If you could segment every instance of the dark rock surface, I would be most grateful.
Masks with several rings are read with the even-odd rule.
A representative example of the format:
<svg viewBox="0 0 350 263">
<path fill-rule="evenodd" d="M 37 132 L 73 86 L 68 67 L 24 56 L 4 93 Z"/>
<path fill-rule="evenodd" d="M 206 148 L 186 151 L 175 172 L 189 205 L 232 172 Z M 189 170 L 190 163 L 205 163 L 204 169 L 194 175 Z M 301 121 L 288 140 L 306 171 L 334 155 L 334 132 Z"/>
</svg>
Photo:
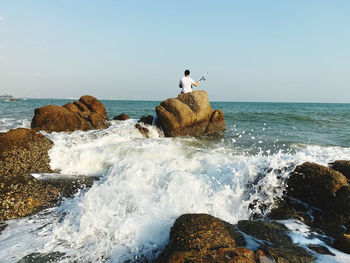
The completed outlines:
<svg viewBox="0 0 350 263">
<path fill-rule="evenodd" d="M 114 117 L 113 120 L 118 120 L 123 121 L 131 118 L 130 117 L 130 116 L 127 115 L 123 113 L 121 114 L 120 114 Z"/>
<path fill-rule="evenodd" d="M 234 226 L 222 220 L 207 214 L 185 214 L 178 218 L 171 229 L 169 243 L 160 255 L 156 262 L 162 263 L 169 262 L 243 262 L 255 262 L 254 252 L 241 246 L 245 244 L 244 239 L 234 227 Z"/>
<path fill-rule="evenodd" d="M 350 180 L 350 161 L 348 160 L 338 160 L 329 164 L 329 167 L 334 170 L 341 173 L 349 180 Z"/>
<path fill-rule="evenodd" d="M 135 125 L 135 129 L 136 127 L 145 138 L 149 138 L 149 135 L 150 131 L 145 127 L 144 127 L 138 123 L 136 124 Z"/>
<path fill-rule="evenodd" d="M 213 132 L 222 131 L 226 129 L 224 118 L 222 111 L 213 111 L 210 105 L 208 95 L 203 89 L 185 94 L 181 94 L 176 98 L 171 98 L 161 102 L 160 106 L 156 106 L 156 112 L 158 117 L 157 121 L 164 131 L 165 136 L 170 137 L 189 135 L 199 135 Z"/>
<path fill-rule="evenodd" d="M 103 129 L 108 127 L 109 125 L 107 121 L 108 119 L 104 105 L 92 96 L 87 95 L 81 97 L 80 100 L 73 103 L 68 103 L 61 107 L 61 106 L 48 105 L 34 110 L 34 116 L 30 127 L 49 132 L 54 132 L 71 131 L 80 130 Z"/>
<path fill-rule="evenodd" d="M 153 119 L 155 118 L 151 115 L 147 115 L 149 116 L 142 116 L 138 122 L 141 122 L 148 125 L 152 125 L 153 123 Z"/>
<path fill-rule="evenodd" d="M 59 200 L 59 191 L 53 186 L 44 184 L 30 175 L 12 175 L 8 176 L 0 175 L 0 221 L 23 217 L 39 211 L 46 207 L 50 206 Z"/>
<path fill-rule="evenodd" d="M 334 248 L 335 248 L 345 253 L 350 254 L 350 234 L 343 234 L 343 235 L 334 240 L 333 244 Z"/>
<path fill-rule="evenodd" d="M 314 163 L 307 162 L 303 164 L 298 166 L 297 166 L 290 176 L 287 183 L 288 185 L 287 191 L 287 195 L 295 198 L 314 206 L 320 208 L 325 208 L 331 199 L 340 187 L 344 186 L 348 184 L 346 177 L 340 173 L 333 170 L 327 167 Z"/>
<path fill-rule="evenodd" d="M 52 172 L 49 165 L 49 161 L 48 151 L 53 145 L 52 141 L 34 130 L 20 128 L 13 130 L 11 130 L 5 133 L 0 133 L 0 175 L 23 174 L 37 172 Z"/>
<path fill-rule="evenodd" d="M 326 209 L 326 217 L 328 220 L 337 222 L 339 224 L 345 224 L 350 223 L 350 186 L 347 185 L 342 187 L 335 193 L 335 195 L 329 203 Z"/>
</svg>

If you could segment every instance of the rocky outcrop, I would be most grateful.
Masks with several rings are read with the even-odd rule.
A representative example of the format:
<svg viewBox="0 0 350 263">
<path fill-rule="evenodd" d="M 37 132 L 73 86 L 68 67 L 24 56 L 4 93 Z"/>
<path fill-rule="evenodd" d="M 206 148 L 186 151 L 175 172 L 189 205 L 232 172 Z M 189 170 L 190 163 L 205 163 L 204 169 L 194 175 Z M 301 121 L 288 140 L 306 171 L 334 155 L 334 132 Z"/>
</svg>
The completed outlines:
<svg viewBox="0 0 350 263">
<path fill-rule="evenodd" d="M 148 125 L 152 125 L 153 123 L 154 117 L 151 115 L 147 115 L 149 116 L 142 116 L 139 120 L 138 122 L 141 122 Z"/>
<path fill-rule="evenodd" d="M 334 240 L 333 244 L 334 248 L 335 248 L 345 253 L 350 254 L 350 234 L 344 234 Z"/>
<path fill-rule="evenodd" d="M 346 160 L 338 160 L 329 164 L 329 167 L 334 170 L 341 173 L 349 180 L 350 180 L 350 161 Z"/>
<path fill-rule="evenodd" d="M 200 90 L 185 94 L 181 94 L 176 98 L 171 98 L 161 102 L 160 106 L 156 106 L 156 112 L 158 117 L 157 121 L 164 131 L 165 136 L 170 137 L 189 135 L 199 135 L 218 131 L 222 131 L 226 129 L 223 112 L 219 110 L 213 111 L 210 105 L 207 92 L 201 90 Z"/>
<path fill-rule="evenodd" d="M 287 183 L 288 184 L 287 193 L 290 196 L 300 200 L 318 208 L 325 208 L 339 188 L 348 184 L 346 177 L 340 173 L 333 170 L 327 167 L 314 163 L 307 162 L 303 164 L 298 166 L 297 166 L 290 176 Z"/>
<path fill-rule="evenodd" d="M 326 217 L 329 221 L 333 221 L 339 224 L 345 224 L 350 223 L 350 185 L 345 185 L 347 186 L 342 186 L 335 194 L 333 198 L 329 201 L 327 206 L 326 209 Z"/>
<path fill-rule="evenodd" d="M 41 134 L 33 130 L 21 128 L 11 130 L 5 133 L 0 133 L 0 175 L 4 175 L 23 174 L 37 172 L 52 172 L 49 165 L 49 161 L 48 150 L 53 146 L 53 142 Z"/>
<path fill-rule="evenodd" d="M 32 120 L 31 127 L 39 130 L 43 130 L 49 132 L 58 132 L 67 131 L 99 129 L 107 128 L 109 125 L 107 121 L 108 119 L 104 105 L 92 96 L 87 95 L 81 97 L 79 100 L 72 103 L 68 103 L 61 107 L 61 106 L 48 105 L 34 110 L 34 116 Z"/>
<path fill-rule="evenodd" d="M 9 175 L 11 176 L 0 175 L 0 221 L 23 217 L 39 211 L 46 207 L 50 206 L 58 200 L 59 194 L 58 190 L 53 186 L 44 184 L 30 175 Z"/>
<path fill-rule="evenodd" d="M 240 246 L 244 245 L 244 240 L 233 225 L 207 214 L 185 214 L 178 218 L 171 229 L 170 236 L 170 241 L 159 257 L 156 262 L 162 263 L 189 262 L 243 262 L 241 263 L 255 262 L 254 252 Z"/>
<path fill-rule="evenodd" d="M 130 117 L 130 116 L 127 115 L 123 113 L 121 114 L 120 114 L 114 117 L 113 120 L 118 120 L 123 121 L 131 118 Z"/>
</svg>

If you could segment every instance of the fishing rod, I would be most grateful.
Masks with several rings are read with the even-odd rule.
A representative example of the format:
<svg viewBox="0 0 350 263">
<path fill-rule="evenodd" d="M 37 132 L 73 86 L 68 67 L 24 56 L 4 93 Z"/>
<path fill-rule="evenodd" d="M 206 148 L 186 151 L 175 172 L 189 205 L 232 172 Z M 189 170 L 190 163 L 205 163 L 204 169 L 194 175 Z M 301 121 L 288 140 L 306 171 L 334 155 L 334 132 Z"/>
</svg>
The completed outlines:
<svg viewBox="0 0 350 263">
<path fill-rule="evenodd" d="M 207 76 L 208 76 L 209 72 L 211 72 L 217 67 L 218 63 L 217 61 L 209 70 L 209 71 L 200 78 L 199 81 L 205 81 Z"/>
</svg>

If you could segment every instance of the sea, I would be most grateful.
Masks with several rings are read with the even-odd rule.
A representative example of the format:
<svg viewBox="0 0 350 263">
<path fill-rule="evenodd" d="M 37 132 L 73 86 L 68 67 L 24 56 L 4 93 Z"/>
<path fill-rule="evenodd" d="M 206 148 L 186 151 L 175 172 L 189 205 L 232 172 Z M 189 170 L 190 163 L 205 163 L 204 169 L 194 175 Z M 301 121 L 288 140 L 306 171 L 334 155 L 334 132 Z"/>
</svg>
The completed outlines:
<svg viewBox="0 0 350 263">
<path fill-rule="evenodd" d="M 144 138 L 134 126 L 140 116 L 155 115 L 155 106 L 159 105 L 160 101 L 132 101 L 102 100 L 111 119 L 122 112 L 132 117 L 126 121 L 111 121 L 111 126 L 106 130 L 78 131 L 71 133 L 42 133 L 55 143 L 49 153 L 51 168 L 59 172 L 52 175 L 57 177 L 72 176 L 92 176 L 100 178 L 91 188 L 81 190 L 72 198 L 65 199 L 58 205 L 31 216 L 5 222 L 0 225 L 0 263 L 25 262 L 152 262 L 167 244 L 170 229 L 177 217 L 186 213 L 208 213 L 234 224 L 243 219 L 264 218 L 274 205 L 274 199 L 282 196 L 290 172 L 298 165 L 308 161 L 326 165 L 335 160 L 350 160 L 350 104 L 306 103 L 274 103 L 210 102 L 213 108 L 223 110 L 227 127 L 225 132 L 194 137 L 165 138 L 157 127 L 149 127 L 151 138 Z M 0 133 L 19 127 L 29 128 L 35 108 L 50 104 L 61 105 L 73 100 L 43 99 L 21 99 L 17 101 L 0 100 Z M 309 251 L 317 258 L 317 262 L 350 262 L 350 256 L 332 248 L 325 243 L 325 237 L 299 221 L 290 219 L 281 222 L 289 228 L 289 233 L 294 243 L 307 249 L 307 245 L 316 244 L 325 246 L 336 256 L 322 255 Z M 46 174 L 34 174 L 38 178 L 45 178 Z M 252 208 L 251 203 L 257 204 Z"/>
</svg>

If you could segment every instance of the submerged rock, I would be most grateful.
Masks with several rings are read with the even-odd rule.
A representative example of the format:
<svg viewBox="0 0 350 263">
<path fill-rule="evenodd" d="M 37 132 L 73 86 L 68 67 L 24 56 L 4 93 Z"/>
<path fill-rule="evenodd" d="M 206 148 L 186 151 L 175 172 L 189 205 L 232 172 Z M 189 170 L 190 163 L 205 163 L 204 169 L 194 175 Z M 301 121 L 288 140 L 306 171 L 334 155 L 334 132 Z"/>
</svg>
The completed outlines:
<svg viewBox="0 0 350 263">
<path fill-rule="evenodd" d="M 22 128 L 11 130 L 5 133 L 0 133 L 0 175 L 4 175 L 21 174 L 37 172 L 52 172 L 49 165 L 49 161 L 48 150 L 53 146 L 53 142 L 41 134 L 34 130 Z"/>
<path fill-rule="evenodd" d="M 184 214 L 177 219 L 171 229 L 169 243 L 160 255 L 156 262 L 162 263 L 169 262 L 243 262 L 255 262 L 254 252 L 241 246 L 245 244 L 244 239 L 234 227 L 234 226 L 220 219 L 207 214 Z"/>
<path fill-rule="evenodd" d="M 30 175 L 12 175 L 10 176 L 0 175 L 0 221 L 23 217 L 39 211 L 55 203 L 59 197 L 59 191 L 53 186 L 44 184 Z"/>
<path fill-rule="evenodd" d="M 113 120 L 118 120 L 123 121 L 131 118 L 130 117 L 130 116 L 123 113 L 121 114 L 120 114 L 114 117 Z"/>
<path fill-rule="evenodd" d="M 189 135 L 199 135 L 218 131 L 222 131 L 226 129 L 224 118 L 222 111 L 213 111 L 210 105 L 208 95 L 203 89 L 185 94 L 181 94 L 176 98 L 171 98 L 164 101 L 158 106 L 156 108 L 156 112 L 158 117 L 158 121 L 164 132 L 165 136 L 170 137 Z"/>
<path fill-rule="evenodd" d="M 333 170 L 327 167 L 314 163 L 306 162 L 301 165 L 297 166 L 290 176 L 287 182 L 288 186 L 287 191 L 287 195 L 293 197 L 316 207 L 321 208 L 325 208 L 339 188 L 348 184 L 346 177 L 340 173 Z"/>
<path fill-rule="evenodd" d="M 342 174 L 349 180 L 350 180 L 350 161 L 348 160 L 338 160 L 329 164 L 329 167 L 334 170 L 341 173 Z"/>
<path fill-rule="evenodd" d="M 100 129 L 107 128 L 109 125 L 107 121 L 108 119 L 104 105 L 92 96 L 87 95 L 81 97 L 80 100 L 73 103 L 68 103 L 61 107 L 61 106 L 48 105 L 34 110 L 34 116 L 30 127 L 49 132 L 57 132 L 68 131 L 83 130 Z"/>
</svg>

